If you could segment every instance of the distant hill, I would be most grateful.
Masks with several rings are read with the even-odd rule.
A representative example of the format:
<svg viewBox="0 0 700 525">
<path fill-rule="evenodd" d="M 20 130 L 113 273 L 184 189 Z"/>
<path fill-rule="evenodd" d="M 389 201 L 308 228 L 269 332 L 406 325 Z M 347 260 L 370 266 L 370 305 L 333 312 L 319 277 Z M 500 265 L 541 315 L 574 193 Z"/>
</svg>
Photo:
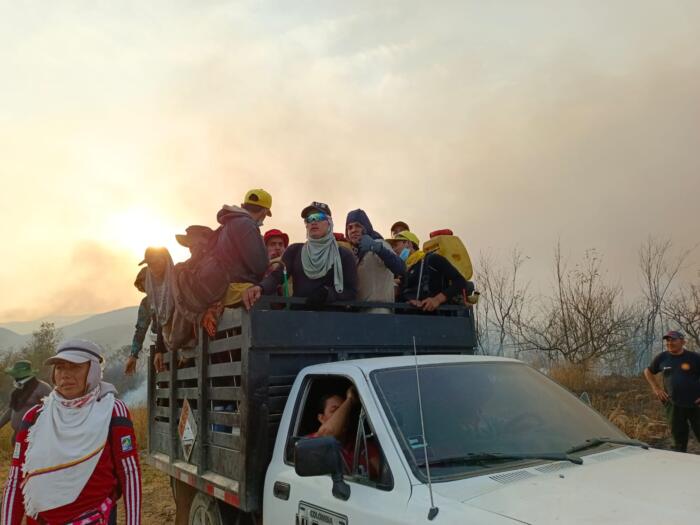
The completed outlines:
<svg viewBox="0 0 700 525">
<path fill-rule="evenodd" d="M 84 315 L 74 315 L 70 316 L 54 315 L 41 318 L 30 321 L 25 321 L 0 323 L 0 328 L 6 328 L 20 335 L 27 335 L 39 329 L 42 323 L 47 322 L 53 323 L 58 329 L 68 325 L 78 322 L 91 316 L 91 314 L 86 314 Z"/>
<path fill-rule="evenodd" d="M 134 306 L 119 309 L 91 316 L 60 328 L 64 339 L 80 338 L 94 341 L 101 345 L 115 349 L 131 343 L 138 307 Z M 11 347 L 18 348 L 24 344 L 31 336 L 30 334 L 20 335 L 8 329 L 0 327 L 0 350 L 6 350 Z"/>
<path fill-rule="evenodd" d="M 21 345 L 24 339 L 22 335 L 18 334 L 13 331 L 9 329 L 0 327 L 0 349 L 8 349 L 12 347 L 17 347 Z"/>
</svg>

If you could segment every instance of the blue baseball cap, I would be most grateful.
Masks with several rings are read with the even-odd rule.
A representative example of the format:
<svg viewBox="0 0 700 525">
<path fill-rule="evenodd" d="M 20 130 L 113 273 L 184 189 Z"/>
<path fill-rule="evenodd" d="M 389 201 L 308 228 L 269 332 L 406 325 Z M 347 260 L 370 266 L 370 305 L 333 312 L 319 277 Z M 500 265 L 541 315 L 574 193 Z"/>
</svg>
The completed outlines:
<svg viewBox="0 0 700 525">
<path fill-rule="evenodd" d="M 683 332 L 672 330 L 666 333 L 662 338 L 662 340 L 673 339 L 673 340 L 680 339 L 685 339 Z"/>
</svg>

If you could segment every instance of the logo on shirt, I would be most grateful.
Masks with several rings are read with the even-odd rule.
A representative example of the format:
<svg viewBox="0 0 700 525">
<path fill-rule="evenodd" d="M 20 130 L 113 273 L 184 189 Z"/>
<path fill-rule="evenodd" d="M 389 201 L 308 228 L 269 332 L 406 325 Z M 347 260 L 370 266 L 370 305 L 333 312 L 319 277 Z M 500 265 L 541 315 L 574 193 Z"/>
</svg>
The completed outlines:
<svg viewBox="0 0 700 525">
<path fill-rule="evenodd" d="M 690 364 L 686 362 L 685 362 L 681 364 L 681 369 L 684 371 L 689 371 L 691 368 Z"/>
<path fill-rule="evenodd" d="M 133 443 L 131 437 L 132 436 L 123 436 L 121 439 L 121 448 L 122 452 L 129 452 L 133 450 Z"/>
<path fill-rule="evenodd" d="M 20 458 L 21 450 L 21 445 L 18 441 L 17 443 L 16 441 L 12 458 L 14 459 L 18 459 Z"/>
</svg>

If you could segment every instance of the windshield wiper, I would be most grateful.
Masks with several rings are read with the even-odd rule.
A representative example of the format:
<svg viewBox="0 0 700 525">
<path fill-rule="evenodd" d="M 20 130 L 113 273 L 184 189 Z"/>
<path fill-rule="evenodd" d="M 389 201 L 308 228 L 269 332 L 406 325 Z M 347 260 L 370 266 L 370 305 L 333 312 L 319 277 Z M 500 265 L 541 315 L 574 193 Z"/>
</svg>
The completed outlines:
<svg viewBox="0 0 700 525">
<path fill-rule="evenodd" d="M 434 459 L 429 461 L 430 466 L 463 465 L 476 464 L 491 461 L 526 460 L 540 460 L 563 461 L 569 461 L 576 464 L 582 464 L 583 460 L 577 456 L 573 456 L 567 453 L 545 453 L 521 454 L 493 453 L 488 452 L 484 453 L 472 453 L 461 456 Z M 418 464 L 419 468 L 425 466 L 424 462 Z"/>
<path fill-rule="evenodd" d="M 635 446 L 645 449 L 650 449 L 648 444 L 638 440 L 626 439 L 620 439 L 604 437 L 595 437 L 586 440 L 582 443 L 568 449 L 565 453 L 570 454 L 605 444 L 613 444 Z"/>
</svg>

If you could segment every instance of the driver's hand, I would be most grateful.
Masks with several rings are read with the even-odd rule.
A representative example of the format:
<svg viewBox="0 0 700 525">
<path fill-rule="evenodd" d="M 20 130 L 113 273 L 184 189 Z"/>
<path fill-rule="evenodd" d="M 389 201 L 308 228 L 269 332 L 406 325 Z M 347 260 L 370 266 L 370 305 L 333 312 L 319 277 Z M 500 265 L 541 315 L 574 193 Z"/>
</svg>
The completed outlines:
<svg viewBox="0 0 700 525">
<path fill-rule="evenodd" d="M 154 365 L 156 372 L 164 372 L 166 369 L 163 356 L 163 353 L 159 352 L 155 354 L 153 360 Z"/>
<path fill-rule="evenodd" d="M 252 286 L 243 292 L 242 298 L 244 306 L 249 311 L 255 303 L 261 296 L 262 290 L 260 286 Z"/>
<path fill-rule="evenodd" d="M 137 358 L 135 356 L 131 355 L 130 355 L 127 360 L 124 371 L 125 375 L 129 376 L 133 375 L 136 369 L 137 362 Z"/>
<path fill-rule="evenodd" d="M 352 385 L 347 389 L 346 394 L 346 400 L 350 400 L 352 402 L 351 403 L 355 404 L 358 400 L 359 399 L 358 394 L 354 385 Z"/>
</svg>

